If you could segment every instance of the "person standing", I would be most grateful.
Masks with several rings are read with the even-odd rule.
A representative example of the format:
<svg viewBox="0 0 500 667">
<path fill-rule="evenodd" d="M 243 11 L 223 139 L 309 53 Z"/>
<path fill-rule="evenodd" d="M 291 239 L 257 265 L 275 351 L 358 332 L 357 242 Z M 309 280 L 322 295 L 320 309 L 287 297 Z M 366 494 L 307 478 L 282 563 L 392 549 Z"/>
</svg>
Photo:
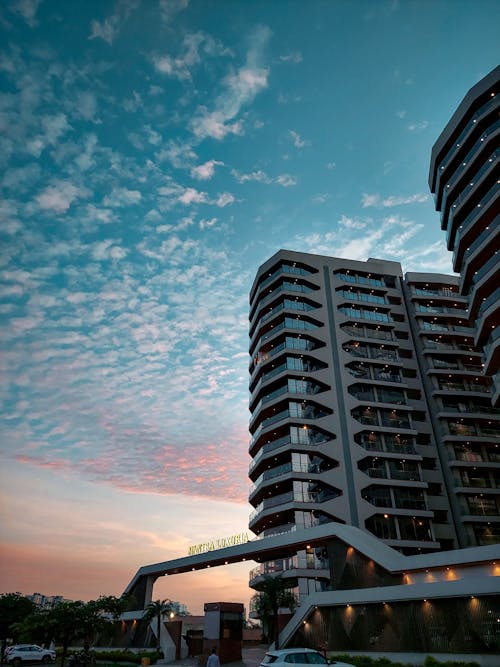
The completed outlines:
<svg viewBox="0 0 500 667">
<path fill-rule="evenodd" d="M 211 653 L 208 658 L 206 667 L 220 667 L 220 661 L 218 656 L 216 647 L 213 647 Z"/>
</svg>

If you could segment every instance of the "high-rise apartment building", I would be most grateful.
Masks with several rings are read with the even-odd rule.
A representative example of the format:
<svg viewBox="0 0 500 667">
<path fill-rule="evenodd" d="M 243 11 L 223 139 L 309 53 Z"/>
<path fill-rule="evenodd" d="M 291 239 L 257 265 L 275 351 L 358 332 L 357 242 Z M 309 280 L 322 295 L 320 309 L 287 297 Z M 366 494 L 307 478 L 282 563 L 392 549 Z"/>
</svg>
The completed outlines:
<svg viewBox="0 0 500 667">
<path fill-rule="evenodd" d="M 500 188 L 499 175 L 500 99 L 500 65 L 474 86 L 466 95 L 433 147 L 430 168 L 429 185 L 435 197 L 436 210 L 440 211 L 442 229 L 446 231 L 447 246 L 453 253 L 453 268 L 460 276 L 460 292 L 469 298 L 468 318 L 475 329 L 475 346 L 483 351 L 485 372 L 493 376 L 492 395 L 494 405 L 500 404 L 500 375 L 498 371 L 500 359 L 500 242 Z"/>
<path fill-rule="evenodd" d="M 480 354 L 474 350 L 474 331 L 469 325 L 466 300 L 459 292 L 457 278 L 431 274 L 410 274 L 405 281 L 399 263 L 374 259 L 363 262 L 281 250 L 259 268 L 250 296 L 250 339 L 251 481 L 250 502 L 254 507 L 248 527 L 261 537 L 328 522 L 348 523 L 369 532 L 406 555 L 498 541 L 500 476 L 493 468 L 498 465 L 499 421 L 489 402 L 489 382 L 482 372 Z M 285 560 L 263 562 L 250 578 L 282 570 L 303 595 L 328 585 L 330 575 L 323 552 L 306 549 Z"/>
</svg>

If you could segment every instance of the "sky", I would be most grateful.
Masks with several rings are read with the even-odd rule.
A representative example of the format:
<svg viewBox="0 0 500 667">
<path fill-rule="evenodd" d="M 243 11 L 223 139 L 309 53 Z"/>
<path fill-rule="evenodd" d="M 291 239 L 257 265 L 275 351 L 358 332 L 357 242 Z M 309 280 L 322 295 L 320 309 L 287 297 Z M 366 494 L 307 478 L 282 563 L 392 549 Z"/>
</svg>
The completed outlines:
<svg viewBox="0 0 500 667">
<path fill-rule="evenodd" d="M 248 526 L 248 294 L 257 268 L 280 248 L 365 260 L 373 256 L 402 262 L 403 270 L 451 272 L 451 262 L 427 183 L 431 147 L 468 89 L 498 64 L 500 8 L 498 1 L 269 0 L 5 0 L 0 6 L 0 369 L 0 498 L 0 592 L 40 593 L 87 600 L 103 594 L 120 595 L 140 566 L 187 555 L 190 545 L 243 532 Z M 159 580 L 153 595 L 182 601 L 193 614 L 212 601 L 249 602 L 248 563 Z"/>
</svg>

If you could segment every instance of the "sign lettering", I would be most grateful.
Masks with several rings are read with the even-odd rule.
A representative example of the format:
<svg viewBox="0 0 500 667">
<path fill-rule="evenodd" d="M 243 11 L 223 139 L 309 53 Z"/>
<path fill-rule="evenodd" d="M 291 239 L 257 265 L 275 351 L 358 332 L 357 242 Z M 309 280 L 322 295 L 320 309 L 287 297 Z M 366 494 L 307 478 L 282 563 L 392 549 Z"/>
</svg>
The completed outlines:
<svg viewBox="0 0 500 667">
<path fill-rule="evenodd" d="M 191 546 L 188 549 L 188 555 L 191 556 L 215 550 L 243 544 L 249 541 L 248 533 L 244 532 L 228 537 L 212 539 L 206 542 Z"/>
</svg>

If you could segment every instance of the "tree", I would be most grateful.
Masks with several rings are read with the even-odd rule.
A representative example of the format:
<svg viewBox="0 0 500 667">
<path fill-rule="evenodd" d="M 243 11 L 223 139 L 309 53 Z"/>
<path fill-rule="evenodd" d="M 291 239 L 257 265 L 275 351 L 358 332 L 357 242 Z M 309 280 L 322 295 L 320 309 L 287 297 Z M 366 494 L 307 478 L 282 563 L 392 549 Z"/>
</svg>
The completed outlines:
<svg viewBox="0 0 500 667">
<path fill-rule="evenodd" d="M 278 616 L 280 608 L 289 608 L 293 613 L 298 603 L 295 594 L 288 588 L 286 583 L 281 576 L 274 576 L 264 575 L 255 602 L 255 610 L 262 621 L 264 627 L 266 627 L 271 635 L 271 630 L 274 637 L 274 648 L 279 649 L 279 629 Z"/>
<path fill-rule="evenodd" d="M 53 639 L 62 646 L 61 667 L 64 667 L 68 648 L 71 642 L 82 640 L 86 649 L 95 642 L 99 634 L 111 625 L 125 608 L 127 602 L 126 598 L 116 598 L 112 596 L 103 596 L 96 600 L 92 600 L 88 602 L 76 601 L 64 601 L 47 610 L 35 610 L 16 626 L 19 633 L 27 637 L 43 638 L 43 642 Z"/>
<path fill-rule="evenodd" d="M 172 601 L 168 599 L 152 601 L 146 608 L 143 618 L 146 622 L 149 622 L 156 618 L 157 620 L 157 651 L 161 650 L 160 635 L 161 637 L 161 619 L 163 615 L 171 612 L 173 608 L 172 605 Z"/>
<path fill-rule="evenodd" d="M 16 635 L 15 626 L 29 616 L 35 608 L 34 603 L 27 598 L 17 593 L 0 594 L 0 625 L 1 655 L 0 657 L 3 664 L 3 657 L 6 646 L 6 640 L 9 638 L 16 639 Z"/>
</svg>

